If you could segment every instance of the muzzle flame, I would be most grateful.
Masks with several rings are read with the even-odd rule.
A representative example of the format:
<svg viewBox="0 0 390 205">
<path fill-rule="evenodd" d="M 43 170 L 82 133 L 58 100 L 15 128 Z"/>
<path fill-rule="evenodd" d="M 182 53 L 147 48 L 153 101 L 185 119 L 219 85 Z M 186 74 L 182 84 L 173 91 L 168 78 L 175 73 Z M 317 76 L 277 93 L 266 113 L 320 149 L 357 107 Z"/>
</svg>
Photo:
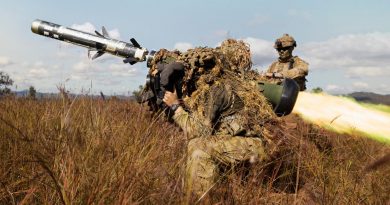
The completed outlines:
<svg viewBox="0 0 390 205">
<path fill-rule="evenodd" d="M 304 92 L 300 92 L 296 103 L 293 112 L 299 115 L 305 120 L 318 125 L 322 127 L 339 133 L 354 134 L 360 134 L 388 144 L 390 144 L 390 113 L 363 106 L 355 101 L 345 97 L 333 96 L 322 94 L 316 94 Z"/>
</svg>

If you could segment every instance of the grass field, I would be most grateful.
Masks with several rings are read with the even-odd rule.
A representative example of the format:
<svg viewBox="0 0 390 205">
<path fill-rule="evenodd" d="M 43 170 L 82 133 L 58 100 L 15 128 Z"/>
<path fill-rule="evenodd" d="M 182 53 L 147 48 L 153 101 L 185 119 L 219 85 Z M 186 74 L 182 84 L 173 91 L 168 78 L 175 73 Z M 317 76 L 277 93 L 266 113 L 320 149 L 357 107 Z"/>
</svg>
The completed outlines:
<svg viewBox="0 0 390 205">
<path fill-rule="evenodd" d="M 9 98 L 0 100 L 0 204 L 176 204 L 187 203 L 184 193 L 183 172 L 185 166 L 187 138 L 177 127 L 165 120 L 163 116 L 151 116 L 147 109 L 131 101 L 90 99 L 86 96 L 75 99 L 30 100 Z M 331 133 L 316 126 L 305 123 L 297 116 L 292 115 L 284 119 L 288 132 L 283 134 L 289 139 L 290 145 L 283 148 L 279 158 L 267 164 L 258 164 L 242 167 L 236 172 L 230 172 L 224 176 L 208 196 L 198 203 L 203 204 L 294 204 L 306 204 L 310 202 L 317 204 L 385 204 L 390 202 L 390 167 L 388 161 L 383 157 L 390 153 L 389 146 L 357 136 L 350 136 Z"/>
</svg>

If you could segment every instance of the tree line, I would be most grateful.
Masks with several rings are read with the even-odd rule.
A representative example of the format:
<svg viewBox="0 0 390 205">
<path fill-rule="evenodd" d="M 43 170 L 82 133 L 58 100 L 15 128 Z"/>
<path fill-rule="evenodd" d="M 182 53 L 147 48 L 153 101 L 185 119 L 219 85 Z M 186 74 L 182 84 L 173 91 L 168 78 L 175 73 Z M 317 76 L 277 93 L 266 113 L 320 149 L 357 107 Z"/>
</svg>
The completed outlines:
<svg viewBox="0 0 390 205">
<path fill-rule="evenodd" d="M 6 72 L 0 71 L 0 97 L 7 96 L 12 96 L 13 94 L 10 88 L 13 84 L 14 82 Z M 27 97 L 34 99 L 36 99 L 36 95 L 37 93 L 36 89 L 32 86 L 30 86 L 28 92 Z"/>
</svg>

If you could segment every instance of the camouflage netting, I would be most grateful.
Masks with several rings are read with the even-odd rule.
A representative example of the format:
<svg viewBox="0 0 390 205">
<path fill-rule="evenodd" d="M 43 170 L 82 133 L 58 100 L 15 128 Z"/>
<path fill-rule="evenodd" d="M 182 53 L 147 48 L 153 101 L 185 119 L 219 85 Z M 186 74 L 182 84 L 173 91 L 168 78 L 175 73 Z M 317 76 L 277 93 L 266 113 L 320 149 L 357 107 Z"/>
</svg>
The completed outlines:
<svg viewBox="0 0 390 205">
<path fill-rule="evenodd" d="M 193 112 L 197 112 L 204 118 L 208 94 L 212 85 L 223 83 L 231 85 L 232 89 L 244 102 L 244 109 L 240 111 L 244 127 L 257 135 L 261 135 L 267 139 L 273 138 L 267 128 L 278 124 L 278 119 L 266 99 L 258 90 L 254 81 L 259 79 L 259 75 L 254 71 L 250 70 L 252 65 L 250 50 L 248 45 L 242 41 L 231 39 L 223 41 L 220 47 L 214 48 L 201 47 L 190 49 L 186 52 L 180 54 L 163 49 L 156 53 L 154 65 L 158 62 L 169 62 L 173 59 L 183 63 L 186 69 L 183 81 L 183 92 L 185 105 Z M 152 66 L 151 71 L 152 74 L 157 66 Z"/>
<path fill-rule="evenodd" d="M 176 51 L 169 51 L 166 49 L 160 49 L 154 56 L 154 57 L 150 64 L 151 64 L 151 67 L 149 71 L 149 74 L 151 74 L 157 71 L 157 67 L 158 63 L 167 63 L 171 62 L 175 60 L 180 56 L 180 52 L 175 50 Z"/>
</svg>

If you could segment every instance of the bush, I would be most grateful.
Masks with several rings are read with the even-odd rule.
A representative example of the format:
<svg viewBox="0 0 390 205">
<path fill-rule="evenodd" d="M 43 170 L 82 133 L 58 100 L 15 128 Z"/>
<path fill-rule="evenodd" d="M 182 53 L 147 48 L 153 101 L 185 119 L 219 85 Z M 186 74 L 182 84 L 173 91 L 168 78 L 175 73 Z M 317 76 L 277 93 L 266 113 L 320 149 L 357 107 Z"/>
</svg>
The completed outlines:
<svg viewBox="0 0 390 205">
<path fill-rule="evenodd" d="M 12 92 L 11 91 L 8 87 L 8 86 L 12 86 L 13 82 L 13 81 L 9 76 L 8 74 L 1 71 L 0 72 L 0 96 L 8 95 Z"/>
</svg>

